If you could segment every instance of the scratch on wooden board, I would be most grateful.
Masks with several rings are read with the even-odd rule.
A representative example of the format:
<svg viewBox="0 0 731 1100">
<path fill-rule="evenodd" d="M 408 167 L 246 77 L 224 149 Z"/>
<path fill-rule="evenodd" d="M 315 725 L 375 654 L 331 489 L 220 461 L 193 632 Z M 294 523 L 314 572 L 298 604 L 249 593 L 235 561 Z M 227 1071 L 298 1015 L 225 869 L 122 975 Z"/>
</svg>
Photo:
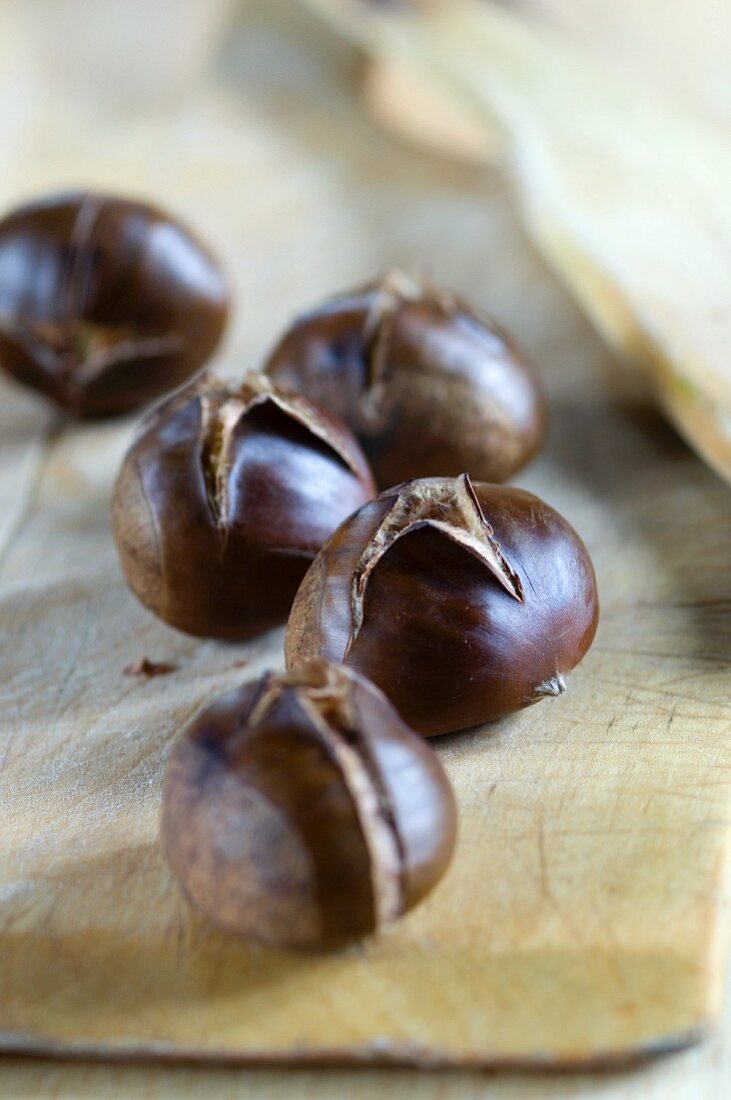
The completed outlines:
<svg viewBox="0 0 731 1100">
<path fill-rule="evenodd" d="M 556 905 L 552 892 L 550 884 L 546 853 L 545 842 L 544 813 L 541 811 L 538 823 L 538 847 L 540 878 L 540 886 L 542 895 L 553 904 Z"/>
<path fill-rule="evenodd" d="M 7 745 L 3 754 L 2 759 L 0 762 L 0 774 L 4 771 L 8 762 L 13 743 L 15 738 L 15 734 L 11 733 L 8 739 Z"/>
<path fill-rule="evenodd" d="M 68 702 L 64 704 L 64 695 L 76 668 L 80 656 L 85 646 L 93 626 L 91 601 L 88 597 L 83 600 L 83 618 L 81 622 L 64 672 L 58 685 L 51 711 L 55 730 L 68 709 L 76 701 L 76 692 Z"/>
<path fill-rule="evenodd" d="M 39 497 L 44 476 L 53 451 L 65 429 L 66 422 L 55 416 L 48 424 L 40 439 L 40 446 L 36 459 L 35 466 L 26 491 L 25 500 L 10 526 L 0 547 L 0 575 L 1 575 L 11 551 L 33 514 Z"/>
</svg>

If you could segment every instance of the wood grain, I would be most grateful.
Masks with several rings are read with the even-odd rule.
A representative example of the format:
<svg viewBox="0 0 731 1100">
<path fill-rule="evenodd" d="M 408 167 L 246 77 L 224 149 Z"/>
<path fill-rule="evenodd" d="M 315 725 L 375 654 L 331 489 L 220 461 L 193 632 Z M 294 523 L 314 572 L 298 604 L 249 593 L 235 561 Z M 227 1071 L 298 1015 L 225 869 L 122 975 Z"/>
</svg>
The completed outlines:
<svg viewBox="0 0 731 1100">
<path fill-rule="evenodd" d="M 152 194 L 192 220 L 228 260 L 241 305 L 220 369 L 233 376 L 256 360 L 287 315 L 322 294 L 396 263 L 427 267 L 512 326 L 544 373 L 554 415 L 546 454 L 519 480 L 561 510 L 585 537 L 597 566 L 604 613 L 597 642 L 562 696 L 481 732 L 444 738 L 437 749 L 457 788 L 463 823 L 456 864 L 432 898 L 386 935 L 332 957 L 299 957 L 252 948 L 213 931 L 186 909 L 161 859 L 157 836 L 161 774 L 175 731 L 212 695 L 282 658 L 279 632 L 242 647 L 200 643 L 175 634 L 145 615 L 122 585 L 108 529 L 107 496 L 132 423 L 80 427 L 59 423 L 32 397 L 3 382 L 0 406 L 0 646 L 0 787 L 4 830 L 0 858 L 0 1042 L 4 1049 L 232 1060 L 347 1061 L 469 1066 L 611 1062 L 682 1044 L 704 1033 L 719 1011 L 727 934 L 731 613 L 731 496 L 661 422 L 641 387 L 611 359 L 521 237 L 499 182 L 458 166 L 432 164 L 394 147 L 364 123 L 347 95 L 352 55 L 336 51 L 285 6 L 267 5 L 230 45 L 220 81 L 205 94 L 149 115 L 104 119 L 63 110 L 39 124 L 52 139 L 5 168 L 2 204 L 33 190 L 79 182 Z M 142 655 L 177 666 L 171 674 L 147 680 L 122 673 Z"/>
</svg>

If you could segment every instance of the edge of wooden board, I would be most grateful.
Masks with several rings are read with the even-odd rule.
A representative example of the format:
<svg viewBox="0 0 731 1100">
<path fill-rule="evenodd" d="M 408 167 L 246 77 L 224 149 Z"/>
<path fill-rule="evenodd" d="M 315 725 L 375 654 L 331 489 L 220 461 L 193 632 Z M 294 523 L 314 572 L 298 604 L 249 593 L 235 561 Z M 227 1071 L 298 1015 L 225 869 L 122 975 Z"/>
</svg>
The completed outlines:
<svg viewBox="0 0 731 1100">
<path fill-rule="evenodd" d="M 664 953 L 638 959 L 615 989 L 606 992 L 600 1012 L 588 1005 L 590 973 L 582 974 L 569 966 L 562 993 L 574 996 L 572 1011 L 565 1016 L 540 993 L 550 975 L 536 963 L 536 983 L 513 1003 L 513 1010 L 506 1004 L 496 1033 L 488 1022 L 500 1008 L 492 997 L 487 1005 L 468 997 L 454 1013 L 447 1042 L 440 1042 L 428 1029 L 404 1027 L 399 1035 L 386 1031 L 360 1036 L 352 1026 L 344 1029 L 341 1041 L 318 1044 L 286 1028 L 276 1046 L 246 1032 L 246 1001 L 234 997 L 191 1035 L 178 1033 L 180 1016 L 196 1016 L 195 997 L 187 1002 L 174 998 L 153 1033 L 144 1038 L 145 1022 L 135 1016 L 123 1025 L 103 997 L 93 1005 L 74 1003 L 73 992 L 56 1014 L 57 1025 L 52 1032 L 33 1020 L 33 1010 L 13 1028 L 0 1029 L 0 1053 L 121 1062 L 160 1062 L 262 1067 L 401 1067 L 427 1070 L 552 1071 L 620 1069 L 697 1044 L 711 1034 L 722 1008 L 719 958 L 713 949 L 714 935 L 703 969 L 688 966 L 689 960 Z M 539 1036 L 525 1022 L 526 1017 L 544 1016 Z M 469 1026 L 483 1012 L 481 1035 Z M 521 990 L 520 975 L 516 975 L 516 990 Z M 706 967 L 714 966 L 710 982 Z"/>
<path fill-rule="evenodd" d="M 673 1055 L 705 1041 L 713 1029 L 713 1024 L 707 1023 L 685 1032 L 667 1036 L 629 1050 L 597 1052 L 587 1056 L 564 1056 L 536 1055 L 515 1057 L 498 1057 L 457 1056 L 435 1049 L 422 1049 L 414 1044 L 394 1044 L 387 1048 L 375 1050 L 365 1047 L 292 1049 L 288 1051 L 266 1050 L 237 1052 L 220 1048 L 181 1047 L 173 1043 L 93 1043 L 51 1040 L 41 1035 L 16 1035 L 10 1032 L 0 1033 L 0 1055 L 110 1063 L 197 1065 L 239 1068 L 397 1068 L 414 1070 L 559 1073 L 590 1070 L 611 1071 L 627 1069 L 655 1058 Z"/>
</svg>

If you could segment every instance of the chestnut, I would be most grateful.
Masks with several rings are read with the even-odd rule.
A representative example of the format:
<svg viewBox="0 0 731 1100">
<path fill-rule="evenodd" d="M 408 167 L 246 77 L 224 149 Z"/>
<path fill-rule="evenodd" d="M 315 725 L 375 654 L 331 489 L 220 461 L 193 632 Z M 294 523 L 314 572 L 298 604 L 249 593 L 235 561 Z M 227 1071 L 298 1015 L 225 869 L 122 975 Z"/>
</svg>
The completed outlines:
<svg viewBox="0 0 731 1100">
<path fill-rule="evenodd" d="M 45 394 L 65 410 L 80 417 L 103 417 L 125 413 L 162 396 L 189 380 L 211 355 L 222 333 L 228 309 L 228 295 L 222 271 L 210 252 L 176 219 L 147 203 L 87 192 L 51 196 L 15 210 L 0 221 L 0 365 L 17 380 Z"/>
<path fill-rule="evenodd" d="M 564 676 L 582 659 L 593 639 L 598 621 L 598 598 L 593 567 L 586 548 L 572 527 L 541 499 L 517 488 L 475 483 L 464 474 L 456 479 L 419 479 L 383 493 L 344 522 L 325 545 L 303 581 L 292 608 L 285 642 L 287 665 L 292 670 L 314 655 L 341 662 L 368 677 L 385 692 L 408 724 L 427 737 L 488 722 L 537 701 L 564 692 Z"/>
<path fill-rule="evenodd" d="M 384 695 L 356 673 L 316 659 L 292 675 L 268 674 L 222 697 L 204 710 L 175 743 L 168 761 L 163 790 L 162 839 L 168 862 L 189 900 L 218 926 L 272 946 L 303 948 L 333 948 L 373 932 L 411 909 L 435 886 L 450 862 L 456 837 L 456 808 L 452 789 L 438 759 L 424 741 L 406 727 Z"/>
<path fill-rule="evenodd" d="M 285 621 L 299 583 L 323 542 L 346 516 L 373 496 L 376 490 L 366 461 L 351 432 L 303 398 L 282 394 L 260 373 L 249 373 L 240 386 L 232 388 L 206 375 L 150 413 L 123 461 L 112 496 L 112 526 L 123 570 L 130 588 L 147 608 L 175 628 L 193 635 L 225 639 L 244 639 Z"/>
<path fill-rule="evenodd" d="M 466 469 L 474 479 L 502 482 L 534 456 L 545 435 L 546 412 L 537 377 L 500 327 L 450 292 L 397 272 L 356 290 L 340 295 L 296 319 L 270 355 L 264 369 L 278 385 L 304 393 L 347 423 L 361 442 L 380 487 L 385 488 L 414 477 L 456 476 Z"/>
</svg>

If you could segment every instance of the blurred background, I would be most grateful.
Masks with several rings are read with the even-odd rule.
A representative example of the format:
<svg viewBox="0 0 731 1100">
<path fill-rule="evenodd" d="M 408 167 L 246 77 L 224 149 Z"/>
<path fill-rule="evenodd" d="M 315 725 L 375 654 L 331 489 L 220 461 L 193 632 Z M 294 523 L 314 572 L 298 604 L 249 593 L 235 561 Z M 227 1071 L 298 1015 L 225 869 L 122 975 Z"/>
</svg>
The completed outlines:
<svg viewBox="0 0 731 1100">
<path fill-rule="evenodd" d="M 341 0 L 0 0 L 0 210 L 50 190 L 87 187 L 150 198 L 188 221 L 223 259 L 235 293 L 231 327 L 213 368 L 233 378 L 257 363 L 284 323 L 303 306 L 393 266 L 417 269 L 462 292 L 505 324 L 539 367 L 551 402 L 552 429 L 547 451 L 519 480 L 567 514 L 589 543 L 601 579 L 604 621 L 591 675 L 572 689 L 573 718 L 535 726 L 517 754 L 508 734 L 490 745 L 503 788 L 483 814 L 515 813 L 515 849 L 497 835 L 484 856 L 496 879 L 520 888 L 528 952 L 544 937 L 574 942 L 556 915 L 576 884 L 576 867 L 561 857 L 563 832 L 549 839 L 553 896 L 544 891 L 544 823 L 551 827 L 550 797 L 562 794 L 559 772 L 543 786 L 529 770 L 570 741 L 590 776 L 597 750 L 585 738 L 585 722 L 609 731 L 605 800 L 596 797 L 596 859 L 587 857 L 588 929 L 619 949 L 635 934 L 649 943 L 667 914 L 670 888 L 649 886 L 635 910 L 609 873 L 626 861 L 626 837 L 635 822 L 614 788 L 663 809 L 658 845 L 695 882 L 673 934 L 672 955 L 706 963 L 704 935 L 721 952 L 708 898 L 720 896 L 727 827 L 725 802 L 711 823 L 672 800 L 672 768 L 685 775 L 686 760 L 715 774 L 715 726 L 727 681 L 729 501 L 727 488 L 693 457 L 657 407 L 678 411 L 630 354 L 617 356 L 596 331 L 600 327 L 621 346 L 619 309 L 604 325 L 568 277 L 556 277 L 526 203 L 519 201 L 506 149 L 510 136 L 475 99 L 382 50 L 369 18 L 389 5 Z M 107 521 L 109 487 L 132 430 L 131 420 L 53 433 L 51 413 L 37 397 L 1 381 L 0 418 L 5 459 L 0 468 L 0 535 L 12 533 L 2 573 L 12 600 L 25 586 L 43 611 L 37 636 L 45 635 L 47 592 L 58 593 L 58 638 L 83 615 L 105 626 L 79 642 L 77 693 L 106 675 L 122 729 L 132 707 L 118 673 L 125 644 L 178 661 L 186 670 L 174 705 L 185 711 L 201 693 L 234 682 L 214 646 L 171 634 L 137 609 L 123 591 Z M 650 219 L 656 195 L 671 195 L 678 228 L 696 218 L 719 243 L 713 293 L 728 287 L 729 202 L 731 174 L 724 152 L 731 115 L 731 7 L 728 0 L 529 0 L 496 5 L 484 0 L 484 10 L 519 19 L 534 57 L 580 58 L 581 76 L 611 72 L 637 112 L 655 103 L 668 124 L 702 136 L 679 148 L 668 169 L 664 129 L 654 150 L 639 139 L 631 147 L 645 179 L 659 178 L 644 209 Z M 723 1096 L 731 1070 L 720 1043 L 679 1070 L 665 1064 L 642 1072 L 645 1096 Z M 701 373 L 690 381 L 663 373 L 666 390 L 709 417 L 684 432 L 700 451 L 717 408 L 731 406 L 729 375 Z M 140 848 L 157 836 L 158 791 L 120 782 L 114 812 Z M 576 1080 L 496 1086 L 490 1096 L 632 1096 L 629 1083 Z M 59 926 L 76 929 L 87 883 L 67 867 L 59 898 L 38 878 L 39 913 L 52 903 Z M 495 954 L 515 948 L 516 915 L 494 891 L 482 932 Z M 401 1074 L 401 1096 L 487 1096 L 476 1076 L 465 1093 Z M 704 264 L 692 258 L 677 285 L 678 304 L 703 297 Z M 112 829 L 103 804 L 95 824 L 83 820 L 84 841 L 106 851 Z M 674 197 L 675 168 L 687 162 L 698 168 L 697 191 Z M 701 335 L 728 373 L 728 295 L 716 343 Z M 303 1074 L 313 1095 L 342 1095 L 339 1079 Z M 92 883 L 97 894 L 113 896 L 118 852 Z M 646 718 L 647 779 L 636 765 L 636 728 Z M 687 722 L 675 743 L 651 740 L 668 719 Z M 252 661 L 275 663 L 280 653 L 270 640 L 256 645 Z M 131 938 L 138 934 L 139 909 L 113 916 Z M 140 906 L 155 884 L 155 869 L 137 871 Z M 77 1078 L 78 1095 L 99 1095 L 96 1070 Z M 35 1078 L 20 1067 L 17 1095 L 39 1095 Z M 163 730 L 171 702 L 144 711 L 149 723 Z M 463 5 L 431 0 L 441 19 Z M 482 0 L 470 5 L 470 49 Z M 604 166 L 590 182 L 604 201 Z M 707 209 L 704 191 L 728 179 Z M 710 1001 L 721 979 L 706 973 Z M 706 862 L 692 854 L 709 836 Z M 663 299 L 663 317 L 673 319 L 673 301 Z M 173 1081 L 154 1095 L 178 1095 Z M 709 377 L 710 398 L 694 396 Z M 48 1094 L 59 1085 L 48 1069 Z M 146 1096 L 146 1071 L 135 1085 Z"/>
<path fill-rule="evenodd" d="M 503 185 L 512 137 L 473 95 L 480 60 L 471 59 L 471 87 L 461 90 L 431 77 L 430 65 L 394 58 L 370 32 L 371 17 L 388 7 L 355 0 L 99 0 L 4 0 L 0 7 L 0 138 L 7 153 L 0 168 L 0 198 L 4 207 L 38 192 L 66 186 L 91 186 L 155 197 L 189 219 L 217 247 L 232 270 L 239 303 L 227 346 L 236 357 L 257 357 L 262 347 L 256 323 L 281 299 L 281 319 L 322 293 L 372 275 L 384 262 L 417 267 L 460 289 L 483 291 L 482 304 L 510 322 L 511 305 L 504 300 L 501 235 L 511 215 L 494 207 L 516 204 Z M 675 116 L 694 120 L 724 141 L 731 110 L 731 18 L 726 0 L 512 0 L 498 7 L 519 19 L 519 29 L 548 34 L 548 48 L 562 50 L 618 77 L 629 98 L 626 121 L 657 99 L 665 113 L 658 128 L 647 121 L 634 137 L 635 147 Z M 683 433 L 717 469 L 731 472 L 731 438 L 697 411 L 702 403 L 731 418 L 731 383 L 714 362 L 697 370 L 687 347 L 680 364 L 670 363 L 687 392 L 681 402 L 660 377 L 665 406 Z M 616 288 L 600 292 L 548 244 L 549 259 L 601 329 L 630 356 L 635 350 L 622 318 L 611 315 Z M 686 301 L 661 285 L 650 262 L 636 286 L 620 285 L 644 332 L 666 324 L 667 314 Z M 665 134 L 630 167 L 651 185 L 645 203 L 672 178 L 674 166 L 705 157 Z M 474 12 L 495 10 L 490 0 L 453 4 L 424 4 L 452 31 L 455 53 L 467 52 L 480 27 Z M 687 342 L 689 326 L 699 345 L 715 339 L 704 320 L 689 316 L 675 343 Z M 609 269 L 613 260 L 600 240 L 590 260 Z M 552 318 L 555 288 L 547 284 L 536 292 Z M 507 283 L 514 294 L 520 252 L 512 248 Z M 697 212 L 716 238 L 729 227 L 713 225 L 719 213 Z M 571 216 L 572 191 L 555 203 L 560 215 Z M 466 31 L 459 27 L 461 8 L 473 9 Z M 547 250 L 528 213 L 528 234 Z M 653 315 L 650 299 L 661 297 L 664 316 Z M 660 356 L 675 336 L 661 331 Z M 692 201 L 685 189 L 674 202 L 679 209 Z M 524 337 L 529 350 L 537 325 L 528 325 Z M 631 234 L 635 212 L 628 206 L 625 221 Z M 717 174 L 715 149 L 707 171 Z M 656 151 L 659 182 L 651 180 Z M 565 62 L 558 52 L 553 66 L 560 71 Z"/>
</svg>

